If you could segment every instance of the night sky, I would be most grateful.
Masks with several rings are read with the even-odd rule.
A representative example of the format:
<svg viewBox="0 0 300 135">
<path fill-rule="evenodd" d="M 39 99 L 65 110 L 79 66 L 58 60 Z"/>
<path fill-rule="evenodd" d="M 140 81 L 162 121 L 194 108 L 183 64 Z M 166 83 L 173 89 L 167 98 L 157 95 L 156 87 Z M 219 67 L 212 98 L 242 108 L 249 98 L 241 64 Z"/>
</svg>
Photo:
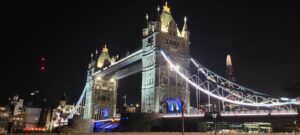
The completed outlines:
<svg viewBox="0 0 300 135">
<path fill-rule="evenodd" d="M 157 5 L 163 5 L 164 1 L 152 0 L 99 0 L 97 1 L 64 2 L 46 1 L 1 1 L 1 19 L 0 24 L 1 38 L 0 42 L 1 50 L 1 90 L 0 105 L 6 104 L 8 97 L 18 93 L 23 98 L 27 101 L 31 99 L 30 93 L 36 90 L 40 91 L 36 100 L 40 102 L 42 98 L 48 99 L 47 104 L 54 106 L 65 91 L 70 103 L 76 101 L 85 85 L 87 68 L 90 61 L 90 54 L 97 49 L 100 51 L 104 44 L 108 45 L 110 55 L 122 54 L 141 48 L 142 29 L 145 25 L 145 14 L 149 12 L 150 20 L 155 19 Z M 223 76 L 225 75 L 225 60 L 228 53 L 232 56 L 234 70 L 238 83 L 255 90 L 276 96 L 284 96 L 288 94 L 281 88 L 290 80 L 299 77 L 300 61 L 300 39 L 300 21 L 298 4 L 285 1 L 278 2 L 274 1 L 222 1 L 170 0 L 169 4 L 174 18 L 180 29 L 182 28 L 184 15 L 188 16 L 188 26 L 191 33 L 191 56 L 195 58 L 208 68 Z M 137 74 L 126 79 L 120 81 L 119 98 L 126 93 L 129 103 L 140 102 L 140 83 L 135 83 L 141 78 L 141 74 Z M 40 70 L 41 65 L 47 66 L 45 71 Z M 45 62 L 40 61 L 42 57 L 46 58 Z"/>
</svg>

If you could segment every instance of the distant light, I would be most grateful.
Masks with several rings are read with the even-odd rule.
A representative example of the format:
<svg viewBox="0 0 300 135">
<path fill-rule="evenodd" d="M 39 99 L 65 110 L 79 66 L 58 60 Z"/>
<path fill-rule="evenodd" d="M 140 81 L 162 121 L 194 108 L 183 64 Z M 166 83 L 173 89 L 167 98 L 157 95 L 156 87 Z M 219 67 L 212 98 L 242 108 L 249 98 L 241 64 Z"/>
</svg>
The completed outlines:
<svg viewBox="0 0 300 135">
<path fill-rule="evenodd" d="M 43 58 L 42 56 L 41 61 L 45 61 L 46 60 L 44 56 Z"/>
<path fill-rule="evenodd" d="M 45 71 L 45 67 L 43 65 L 41 68 L 41 71 Z"/>
<path fill-rule="evenodd" d="M 31 93 L 31 96 L 34 96 L 35 94 L 36 93 Z"/>
<path fill-rule="evenodd" d="M 280 100 L 285 101 L 289 101 L 290 99 L 285 97 L 281 97 Z"/>
</svg>

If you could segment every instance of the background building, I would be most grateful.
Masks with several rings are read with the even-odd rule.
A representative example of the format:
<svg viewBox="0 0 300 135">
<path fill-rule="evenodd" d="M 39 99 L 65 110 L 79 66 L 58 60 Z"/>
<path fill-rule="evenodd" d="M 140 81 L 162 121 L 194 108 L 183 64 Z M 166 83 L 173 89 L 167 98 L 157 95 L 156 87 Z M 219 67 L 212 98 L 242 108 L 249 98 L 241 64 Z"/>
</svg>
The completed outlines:
<svg viewBox="0 0 300 135">
<path fill-rule="evenodd" d="M 8 132 L 7 131 L 9 121 L 10 111 L 9 107 L 0 107 L 0 134 L 4 134 Z"/>
<path fill-rule="evenodd" d="M 42 110 L 43 109 L 39 108 L 26 107 L 25 110 L 25 114 L 26 128 L 34 128 L 38 127 L 38 123 L 40 119 L 40 115 Z"/>
</svg>

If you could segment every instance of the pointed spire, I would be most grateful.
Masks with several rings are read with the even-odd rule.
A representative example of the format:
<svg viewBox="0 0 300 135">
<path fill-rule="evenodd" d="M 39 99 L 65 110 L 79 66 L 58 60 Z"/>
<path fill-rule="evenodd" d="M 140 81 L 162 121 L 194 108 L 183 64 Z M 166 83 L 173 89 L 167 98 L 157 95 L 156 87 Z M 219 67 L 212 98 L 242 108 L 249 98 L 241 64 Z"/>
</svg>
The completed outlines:
<svg viewBox="0 0 300 135">
<path fill-rule="evenodd" d="M 226 60 L 226 66 L 232 66 L 232 63 L 230 54 L 228 54 Z"/>
<path fill-rule="evenodd" d="M 187 22 L 187 17 L 185 15 L 184 20 L 184 24 L 182 32 L 183 31 L 188 31 Z"/>
<path fill-rule="evenodd" d="M 157 6 L 157 20 L 160 21 L 160 6 Z"/>
<path fill-rule="evenodd" d="M 168 7 L 168 2 L 165 2 L 165 5 L 163 7 L 163 11 L 169 13 L 170 13 L 170 7 Z"/>
<path fill-rule="evenodd" d="M 148 22 L 149 17 L 148 12 L 145 16 L 146 21 Z"/>
<path fill-rule="evenodd" d="M 66 101 L 67 99 L 65 91 L 64 93 L 60 100 L 62 101 Z"/>
<path fill-rule="evenodd" d="M 148 12 L 145 16 L 146 22 L 146 29 L 148 27 L 148 23 L 149 17 Z"/>
<path fill-rule="evenodd" d="M 160 6 L 157 6 L 157 11 L 159 14 L 160 10 Z"/>
<path fill-rule="evenodd" d="M 102 48 L 102 53 L 108 53 L 108 49 L 106 43 L 103 49 Z"/>
</svg>

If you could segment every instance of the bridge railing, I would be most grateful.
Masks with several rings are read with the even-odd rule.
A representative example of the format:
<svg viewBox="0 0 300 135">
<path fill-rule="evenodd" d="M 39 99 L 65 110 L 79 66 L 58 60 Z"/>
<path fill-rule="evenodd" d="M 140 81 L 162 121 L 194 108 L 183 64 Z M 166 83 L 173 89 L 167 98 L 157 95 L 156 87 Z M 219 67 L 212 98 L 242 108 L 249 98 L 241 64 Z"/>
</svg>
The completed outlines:
<svg viewBox="0 0 300 135">
<path fill-rule="evenodd" d="M 296 109 L 284 109 L 280 110 L 253 110 L 235 111 L 222 111 L 220 112 L 220 116 L 224 117 L 247 116 L 294 116 L 298 115 L 298 113 Z M 204 112 L 200 112 L 196 113 L 184 113 L 184 117 L 203 117 L 207 114 Z M 182 114 L 180 113 L 168 113 L 163 115 L 163 118 L 177 118 L 182 117 Z"/>
<path fill-rule="evenodd" d="M 163 57 L 170 66 L 173 67 L 173 71 L 177 71 L 175 72 L 184 80 L 197 90 L 198 90 L 204 93 L 209 96 L 221 101 L 238 105 L 242 106 L 263 107 L 268 107 L 266 108 L 279 106 L 294 105 L 299 105 L 299 102 L 294 100 L 281 101 L 280 99 L 275 98 L 271 98 L 263 96 L 264 94 L 248 89 L 235 83 L 233 83 L 227 80 L 216 74 L 205 68 L 201 68 L 199 63 L 197 66 L 206 77 L 209 81 L 205 81 L 200 83 L 198 83 L 194 81 L 188 77 L 183 73 L 181 71 L 178 64 L 173 61 L 163 50 L 160 51 Z M 237 86 L 235 87 L 230 88 L 226 87 L 225 83 L 233 85 L 233 84 Z M 243 88 L 243 91 L 239 90 Z M 209 75 L 207 74 L 209 71 Z M 221 80 L 221 82 L 219 81 L 217 80 Z M 221 85 L 223 86 L 225 87 L 221 87 Z"/>
</svg>

